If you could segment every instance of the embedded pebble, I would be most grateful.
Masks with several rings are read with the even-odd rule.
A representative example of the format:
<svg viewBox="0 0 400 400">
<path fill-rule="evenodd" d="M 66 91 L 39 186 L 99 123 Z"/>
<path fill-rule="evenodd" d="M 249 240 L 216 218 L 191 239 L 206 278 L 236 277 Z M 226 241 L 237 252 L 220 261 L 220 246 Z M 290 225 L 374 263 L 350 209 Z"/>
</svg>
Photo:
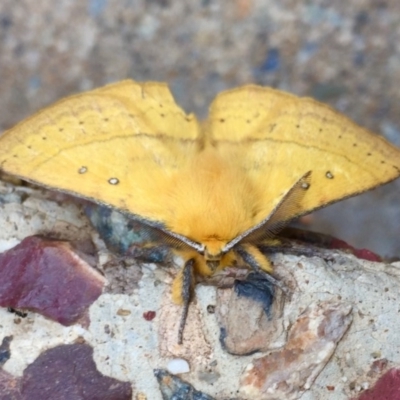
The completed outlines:
<svg viewBox="0 0 400 400">
<path fill-rule="evenodd" d="M 174 359 L 169 361 L 167 365 L 167 369 L 169 373 L 176 375 L 177 374 L 187 373 L 190 371 L 190 367 L 188 362 L 186 360 L 177 358 L 179 359 Z"/>
<path fill-rule="evenodd" d="M 104 277 L 81 258 L 75 252 L 69 242 L 48 239 L 37 236 L 31 236 L 26 238 L 18 245 L 0 255 L 0 306 L 18 309 L 27 309 L 41 314 L 66 326 L 73 324 L 82 319 L 83 323 L 89 307 L 100 295 L 106 282 Z"/>
</svg>

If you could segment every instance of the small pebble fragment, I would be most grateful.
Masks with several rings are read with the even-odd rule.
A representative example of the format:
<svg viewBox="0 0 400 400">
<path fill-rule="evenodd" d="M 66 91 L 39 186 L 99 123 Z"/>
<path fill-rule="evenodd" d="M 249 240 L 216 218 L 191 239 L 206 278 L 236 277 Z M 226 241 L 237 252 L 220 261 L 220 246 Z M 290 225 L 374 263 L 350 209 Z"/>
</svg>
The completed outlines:
<svg viewBox="0 0 400 400">
<path fill-rule="evenodd" d="M 240 355 L 252 354 L 257 351 L 265 351 L 275 347 L 274 343 L 283 335 L 283 326 L 281 318 L 283 303 L 282 293 L 278 290 L 274 291 L 270 282 L 263 277 L 252 273 L 247 276 L 245 280 L 237 280 L 234 285 L 234 290 L 218 290 L 218 299 L 217 316 L 220 329 L 220 341 L 224 349 L 231 354 Z"/>
<path fill-rule="evenodd" d="M 143 318 L 148 321 L 152 321 L 155 317 L 156 316 L 156 312 L 154 311 L 147 311 L 143 313 Z"/>
<path fill-rule="evenodd" d="M 187 361 L 183 359 L 173 359 L 168 362 L 167 367 L 168 372 L 174 375 L 179 374 L 186 373 L 190 372 L 190 367 Z"/>
<path fill-rule="evenodd" d="M 163 400 L 215 400 L 214 398 L 202 392 L 196 390 L 193 386 L 177 377 L 170 374 L 165 370 L 159 369 L 154 370 L 154 374 L 158 381 L 163 398 Z"/>
<path fill-rule="evenodd" d="M 0 367 L 5 364 L 6 361 L 10 358 L 11 354 L 10 349 L 10 345 L 13 338 L 12 336 L 6 336 L 2 338 L 2 341 L 0 345 Z M 1 396 L 1 391 L 0 394 Z"/>
<path fill-rule="evenodd" d="M 301 393 L 310 388 L 313 382 L 329 360 L 336 348 L 337 344 L 347 330 L 352 320 L 351 311 L 351 306 L 343 303 L 322 301 L 309 307 L 295 322 L 290 330 L 287 342 L 284 348 L 254 360 L 246 369 L 241 379 L 241 393 L 246 398 L 254 398 L 265 400 L 280 399 L 291 400 L 298 399 Z"/>
<path fill-rule="evenodd" d="M 150 248 L 147 243 L 163 243 L 163 237 L 158 230 L 136 221 L 117 211 L 106 207 L 95 204 L 89 204 L 85 209 L 86 214 L 95 228 L 110 250 L 122 254 L 131 256 L 138 260 L 151 263 L 158 263 L 166 261 L 170 252 L 168 246 L 159 245 Z"/>
</svg>

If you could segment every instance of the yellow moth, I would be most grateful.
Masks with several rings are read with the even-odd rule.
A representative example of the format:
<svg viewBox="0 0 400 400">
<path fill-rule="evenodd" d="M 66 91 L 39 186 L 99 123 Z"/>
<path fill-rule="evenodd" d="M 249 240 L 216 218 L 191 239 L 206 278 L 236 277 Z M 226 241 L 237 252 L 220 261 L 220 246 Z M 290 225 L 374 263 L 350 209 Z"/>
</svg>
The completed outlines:
<svg viewBox="0 0 400 400">
<path fill-rule="evenodd" d="M 270 261 L 258 250 L 258 245 L 268 240 L 291 220 L 319 208 L 391 181 L 400 175 L 400 151 L 383 139 L 358 126 L 329 107 L 309 98 L 300 98 L 274 89 L 250 85 L 220 93 L 211 105 L 208 119 L 201 124 L 193 114 L 186 114 L 175 102 L 167 86 L 161 83 L 140 83 L 126 80 L 64 99 L 40 111 L 0 136 L 0 169 L 30 182 L 69 193 L 115 208 L 131 217 L 163 232 L 163 236 L 175 251 L 183 256 L 186 263 L 174 282 L 172 297 L 178 303 L 184 303 L 186 312 L 190 299 L 190 293 L 198 276 L 208 277 L 238 262 L 258 271 L 272 272 Z"/>
</svg>

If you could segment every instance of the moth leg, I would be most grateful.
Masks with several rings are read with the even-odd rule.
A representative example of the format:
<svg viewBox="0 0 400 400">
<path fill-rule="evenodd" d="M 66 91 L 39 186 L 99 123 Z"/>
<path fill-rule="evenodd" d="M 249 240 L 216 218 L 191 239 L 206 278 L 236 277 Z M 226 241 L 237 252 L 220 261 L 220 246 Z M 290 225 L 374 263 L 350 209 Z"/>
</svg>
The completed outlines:
<svg viewBox="0 0 400 400">
<path fill-rule="evenodd" d="M 272 274 L 273 269 L 271 263 L 261 252 L 257 247 L 251 244 L 244 244 L 237 246 L 236 251 L 243 260 L 245 262 L 255 271 L 263 275 L 272 284 L 277 287 L 281 289 L 287 296 L 291 293 L 286 286 L 280 281 L 273 277 Z"/>
<path fill-rule="evenodd" d="M 183 340 L 183 333 L 185 326 L 191 299 L 192 291 L 194 283 L 194 276 L 193 272 L 194 264 L 194 259 L 191 259 L 186 262 L 184 267 L 180 274 L 181 282 L 181 287 L 180 296 L 183 303 L 183 309 L 180 320 L 178 335 L 178 344 L 182 344 Z"/>
</svg>

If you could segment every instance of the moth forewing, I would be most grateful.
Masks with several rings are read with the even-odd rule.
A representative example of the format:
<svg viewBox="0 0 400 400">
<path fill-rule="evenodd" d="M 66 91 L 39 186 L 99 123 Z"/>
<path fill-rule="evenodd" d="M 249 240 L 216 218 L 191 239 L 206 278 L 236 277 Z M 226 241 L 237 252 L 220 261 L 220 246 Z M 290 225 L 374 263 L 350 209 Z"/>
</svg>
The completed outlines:
<svg viewBox="0 0 400 400">
<path fill-rule="evenodd" d="M 263 239 L 272 238 L 292 220 L 297 215 L 300 204 L 311 184 L 311 171 L 308 171 L 295 182 L 292 187 L 288 189 L 286 193 L 282 197 L 273 210 L 267 217 L 258 224 L 251 228 L 228 243 L 223 249 L 226 253 L 240 242 L 255 243 Z"/>
</svg>

